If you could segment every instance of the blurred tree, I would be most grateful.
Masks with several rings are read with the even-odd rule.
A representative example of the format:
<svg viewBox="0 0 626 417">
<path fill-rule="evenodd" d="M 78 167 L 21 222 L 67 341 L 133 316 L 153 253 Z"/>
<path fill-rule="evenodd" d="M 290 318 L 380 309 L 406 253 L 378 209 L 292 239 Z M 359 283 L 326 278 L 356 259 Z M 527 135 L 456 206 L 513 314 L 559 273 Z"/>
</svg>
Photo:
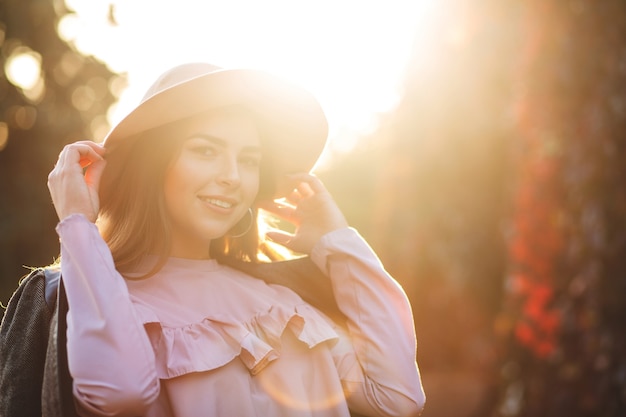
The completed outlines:
<svg viewBox="0 0 626 417">
<path fill-rule="evenodd" d="M 92 138 L 95 131 L 101 131 L 107 109 L 114 100 L 108 86 L 113 74 L 102 64 L 90 57 L 83 56 L 60 38 L 56 30 L 59 19 L 68 12 L 62 0 L 3 0 L 0 4 L 0 66 L 3 70 L 0 74 L 0 300 L 5 304 L 21 276 L 27 272 L 23 266 L 42 266 L 51 263 L 58 252 L 58 239 L 54 230 L 57 220 L 46 186 L 47 174 L 52 168 L 63 145 L 79 139 Z"/>
<path fill-rule="evenodd" d="M 512 63 L 519 46 L 518 2 L 445 0 L 436 2 L 432 18 L 419 24 L 423 38 L 417 38 L 405 85 L 404 98 L 393 113 L 381 117 L 379 129 L 352 153 L 335 163 L 327 174 L 329 187 L 339 199 L 348 216 L 366 236 L 392 274 L 401 282 L 412 301 L 418 337 L 418 353 L 428 399 L 424 417 L 446 416 L 484 416 L 492 406 L 498 369 L 493 323 L 501 307 L 502 286 L 506 268 L 506 246 L 502 228 L 509 211 L 510 149 L 514 142 L 511 106 L 513 71 Z"/>
<path fill-rule="evenodd" d="M 626 141 L 626 4 L 623 0 L 499 2 L 486 0 L 436 2 L 442 14 L 423 31 L 431 34 L 430 49 L 418 41 L 408 74 L 404 98 L 397 111 L 382 118 L 380 130 L 325 174 L 351 219 L 367 236 L 393 274 L 402 282 L 414 304 L 420 362 L 429 399 L 424 416 L 626 416 L 626 302 Z"/>
<path fill-rule="evenodd" d="M 567 1 L 526 1 L 524 25 L 525 41 L 521 50 L 516 93 L 519 139 L 514 219 L 510 247 L 509 295 L 504 321 L 511 321 L 512 336 L 504 371 L 505 382 L 502 399 L 496 414 L 503 416 L 617 417 L 626 415 L 626 303 L 626 141 L 626 2 L 619 0 L 591 1 L 587 0 Z"/>
</svg>

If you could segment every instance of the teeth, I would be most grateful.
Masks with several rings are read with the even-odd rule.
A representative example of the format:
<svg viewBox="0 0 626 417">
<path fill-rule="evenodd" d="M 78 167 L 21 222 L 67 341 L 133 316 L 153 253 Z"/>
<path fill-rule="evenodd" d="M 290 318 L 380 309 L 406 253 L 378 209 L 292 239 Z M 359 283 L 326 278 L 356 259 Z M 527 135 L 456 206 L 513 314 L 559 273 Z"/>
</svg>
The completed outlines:
<svg viewBox="0 0 626 417">
<path fill-rule="evenodd" d="M 215 205 L 219 207 L 226 208 L 231 208 L 233 205 L 230 203 L 222 200 L 214 199 L 208 199 L 204 201 L 206 201 L 211 204 Z"/>
</svg>

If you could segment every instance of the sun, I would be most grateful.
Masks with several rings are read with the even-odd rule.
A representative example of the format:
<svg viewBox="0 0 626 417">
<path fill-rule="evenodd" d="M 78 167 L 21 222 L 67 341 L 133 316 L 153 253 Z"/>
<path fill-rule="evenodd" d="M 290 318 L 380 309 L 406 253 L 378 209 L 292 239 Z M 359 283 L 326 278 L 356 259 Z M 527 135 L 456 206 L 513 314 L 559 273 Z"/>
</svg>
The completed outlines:
<svg viewBox="0 0 626 417">
<path fill-rule="evenodd" d="M 331 143 L 341 144 L 341 136 L 355 136 L 373 130 L 379 113 L 391 110 L 400 100 L 402 81 L 415 35 L 417 17 L 427 1 L 403 0 L 327 0 L 305 1 L 279 0 L 236 0 L 222 1 L 180 0 L 176 3 L 160 0 L 66 0 L 66 5 L 76 12 L 61 19 L 58 26 L 59 34 L 83 53 L 94 56 L 107 64 L 113 72 L 127 74 L 128 84 L 107 116 L 111 124 L 117 123 L 137 103 L 152 80 L 168 67 L 190 61 L 203 61 L 226 67 L 250 67 L 268 70 L 298 83 L 311 91 L 321 103 L 329 119 Z"/>
</svg>

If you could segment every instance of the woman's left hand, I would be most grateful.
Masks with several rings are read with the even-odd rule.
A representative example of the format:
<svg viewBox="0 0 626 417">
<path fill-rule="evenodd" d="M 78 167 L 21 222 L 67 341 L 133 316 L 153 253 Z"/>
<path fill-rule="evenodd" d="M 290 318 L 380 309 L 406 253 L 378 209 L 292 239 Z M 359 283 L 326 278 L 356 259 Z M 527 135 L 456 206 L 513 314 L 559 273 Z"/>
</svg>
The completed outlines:
<svg viewBox="0 0 626 417">
<path fill-rule="evenodd" d="M 289 175 L 290 179 L 298 183 L 298 185 L 285 201 L 275 202 L 260 207 L 294 224 L 296 228 L 294 235 L 280 231 L 271 231 L 266 234 L 268 238 L 296 252 L 310 254 L 313 248 L 323 235 L 348 226 L 346 219 L 329 192 L 318 178 L 311 174 L 305 173 Z"/>
</svg>

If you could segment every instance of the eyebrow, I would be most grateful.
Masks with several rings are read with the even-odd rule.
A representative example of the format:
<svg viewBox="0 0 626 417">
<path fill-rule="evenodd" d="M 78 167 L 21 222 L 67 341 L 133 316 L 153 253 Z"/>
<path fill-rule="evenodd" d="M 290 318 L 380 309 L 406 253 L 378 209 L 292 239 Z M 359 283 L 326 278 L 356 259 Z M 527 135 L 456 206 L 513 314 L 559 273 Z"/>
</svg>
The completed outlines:
<svg viewBox="0 0 626 417">
<path fill-rule="evenodd" d="M 219 146 L 224 147 L 228 147 L 228 142 L 225 140 L 215 136 L 209 135 L 202 133 L 196 133 L 189 136 L 187 139 L 192 139 L 197 138 L 205 140 Z M 262 152 L 260 146 L 245 146 L 242 148 L 242 152 L 251 153 L 257 153 L 261 154 Z"/>
</svg>

